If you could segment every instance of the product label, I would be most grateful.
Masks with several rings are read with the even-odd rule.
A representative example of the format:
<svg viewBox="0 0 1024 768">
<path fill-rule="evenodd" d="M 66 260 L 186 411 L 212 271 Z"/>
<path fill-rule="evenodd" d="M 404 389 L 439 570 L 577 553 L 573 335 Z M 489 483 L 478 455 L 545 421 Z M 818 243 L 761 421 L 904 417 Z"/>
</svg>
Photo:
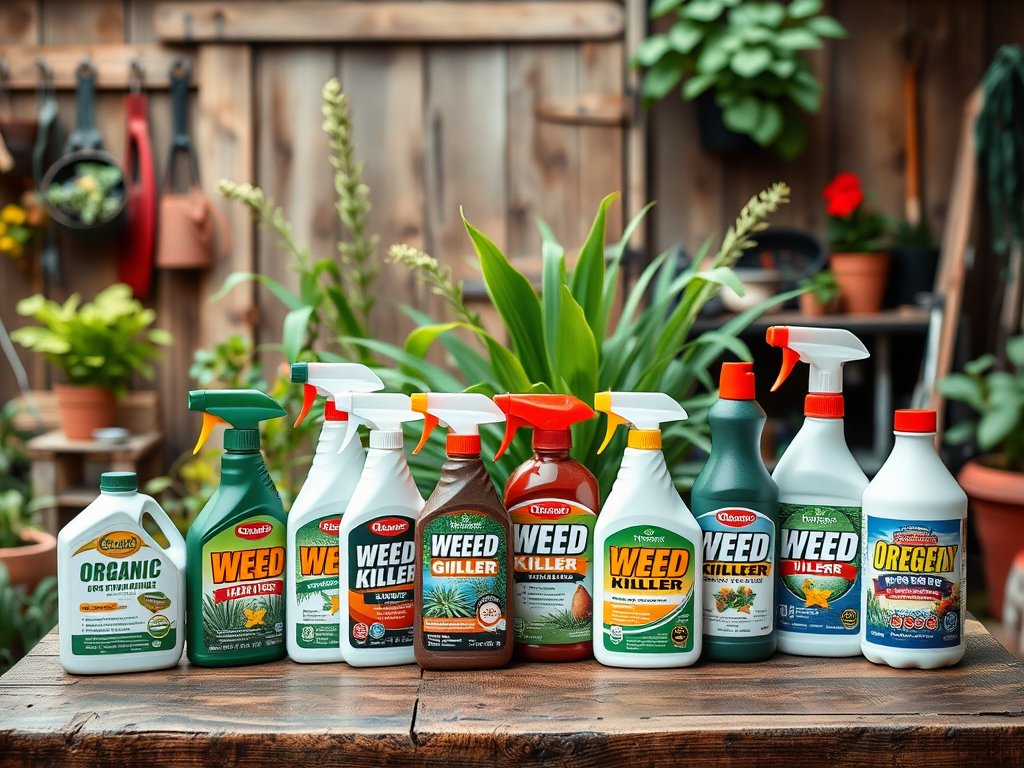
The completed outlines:
<svg viewBox="0 0 1024 768">
<path fill-rule="evenodd" d="M 577 503 L 559 499 L 536 499 L 519 504 L 509 509 L 514 525 L 514 628 L 516 641 L 533 644 L 567 644 L 585 642 L 592 640 L 593 586 L 593 530 L 597 518 L 592 510 Z"/>
<path fill-rule="evenodd" d="M 382 510 L 380 515 L 353 528 L 348 536 L 348 589 L 349 609 L 348 632 L 351 645 L 362 648 L 394 648 L 413 645 L 415 550 L 415 521 L 404 508 L 393 511 Z"/>
<path fill-rule="evenodd" d="M 203 589 L 202 617 L 204 642 L 207 651 L 214 653 L 252 650 L 279 645 L 284 642 L 284 581 L 286 526 L 270 515 L 259 515 L 221 531 L 206 542 L 202 549 Z"/>
<path fill-rule="evenodd" d="M 965 521 L 960 519 L 920 522 L 880 518 L 868 516 L 865 554 L 866 638 L 870 642 L 895 648 L 924 649 L 957 647 L 962 640 L 962 590 L 966 575 L 962 553 Z"/>
<path fill-rule="evenodd" d="M 461 511 L 436 516 L 423 528 L 422 549 L 422 641 L 424 649 L 436 651 L 497 650 L 506 645 L 507 593 L 507 538 L 505 526 L 489 515 L 473 511 Z"/>
<path fill-rule="evenodd" d="M 778 628 L 783 631 L 819 634 L 852 635 L 858 633 L 860 617 L 861 508 L 818 505 L 780 504 L 780 575 Z"/>
<path fill-rule="evenodd" d="M 666 653 L 691 651 L 694 646 L 694 626 L 693 593 L 695 577 L 694 543 L 671 531 L 655 526 L 635 526 L 619 531 L 606 538 L 604 552 L 604 569 L 603 642 L 606 650 L 635 653 Z"/>
<path fill-rule="evenodd" d="M 113 528 L 79 547 L 71 557 L 71 620 L 72 652 L 77 655 L 95 655 L 137 653 L 174 649 L 178 629 L 176 617 L 182 596 L 178 594 L 178 576 L 174 566 L 159 547 L 151 546 L 140 533 L 117 528 Z"/>
<path fill-rule="evenodd" d="M 339 605 L 339 558 L 338 535 L 341 519 L 336 516 L 327 516 L 307 522 L 295 532 L 295 597 L 298 615 L 296 619 L 296 642 L 299 647 L 310 649 L 337 649 L 339 645 L 340 624 Z"/>
<path fill-rule="evenodd" d="M 770 518 L 755 510 L 739 507 L 725 507 L 707 513 L 698 518 L 703 534 L 703 632 L 710 636 L 733 637 L 750 637 L 767 635 L 772 632 L 774 615 L 775 527 Z"/>
</svg>

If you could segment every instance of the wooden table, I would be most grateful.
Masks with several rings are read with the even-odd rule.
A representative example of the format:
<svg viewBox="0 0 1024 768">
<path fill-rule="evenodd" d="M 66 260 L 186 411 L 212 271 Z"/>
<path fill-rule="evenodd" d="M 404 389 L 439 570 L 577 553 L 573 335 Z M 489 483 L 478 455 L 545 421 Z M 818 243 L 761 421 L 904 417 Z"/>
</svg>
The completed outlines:
<svg viewBox="0 0 1024 768">
<path fill-rule="evenodd" d="M 782 655 L 758 665 L 703 664 L 676 670 L 618 670 L 590 662 L 561 665 L 521 664 L 491 672 L 423 672 L 414 666 L 362 669 L 339 665 L 299 665 L 288 660 L 261 666 L 209 670 L 183 664 L 172 670 L 144 674 L 85 678 L 66 675 L 60 670 L 55 632 L 0 680 L 0 765 L 5 766 L 305 766 L 543 766 L 813 766 L 990 767 L 1024 765 L 1024 668 L 974 620 L 969 621 L 967 657 L 958 668 L 928 672 L 882 668 L 861 659 L 808 659 Z"/>
</svg>

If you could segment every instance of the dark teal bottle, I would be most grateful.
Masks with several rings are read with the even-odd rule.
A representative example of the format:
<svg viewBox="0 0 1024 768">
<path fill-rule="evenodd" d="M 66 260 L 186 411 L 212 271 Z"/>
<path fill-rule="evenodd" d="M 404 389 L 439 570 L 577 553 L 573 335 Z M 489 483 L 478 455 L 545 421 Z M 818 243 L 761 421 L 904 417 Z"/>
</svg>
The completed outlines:
<svg viewBox="0 0 1024 768">
<path fill-rule="evenodd" d="M 760 456 L 760 439 L 767 416 L 755 400 L 754 379 L 751 363 L 725 363 L 722 367 L 719 400 L 710 408 L 708 419 L 711 430 L 712 452 L 692 488 L 691 508 L 703 532 L 703 657 L 715 661 L 750 662 L 767 659 L 776 652 L 775 603 L 776 568 L 778 563 L 778 489 Z"/>
</svg>

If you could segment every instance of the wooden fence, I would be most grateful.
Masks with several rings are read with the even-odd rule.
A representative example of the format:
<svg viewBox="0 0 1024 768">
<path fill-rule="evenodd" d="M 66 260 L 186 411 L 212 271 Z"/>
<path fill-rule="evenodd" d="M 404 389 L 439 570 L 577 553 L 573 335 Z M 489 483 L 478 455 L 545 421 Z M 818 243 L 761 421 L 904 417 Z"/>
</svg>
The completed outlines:
<svg viewBox="0 0 1024 768">
<path fill-rule="evenodd" d="M 645 117 L 627 106 L 632 77 L 624 62 L 645 31 L 643 2 L 534 0 L 528 10 L 548 1 L 548 25 L 527 14 L 515 24 L 495 21 L 501 6 L 477 0 L 466 3 L 462 39 L 424 13 L 415 32 L 383 33 L 374 12 L 338 20 L 337 4 L 280 4 L 279 36 L 267 35 L 240 3 L 236 14 L 196 14 L 189 23 L 149 0 L 8 0 L 0 8 L 0 55 L 6 46 L 143 46 L 190 37 L 199 77 L 192 113 L 204 187 L 211 190 L 219 177 L 257 183 L 280 204 L 317 256 L 333 256 L 339 232 L 328 152 L 320 126 L 319 93 L 324 80 L 338 76 L 352 103 L 355 133 L 373 205 L 372 224 L 383 246 L 402 241 L 433 253 L 463 277 L 473 278 L 472 249 L 457 213 L 461 204 L 470 220 L 526 265 L 540 253 L 534 217 L 544 218 L 570 249 L 581 244 L 601 196 L 620 188 L 631 211 L 647 198 L 659 200 L 645 235 L 647 255 L 678 241 L 691 251 L 710 233 L 724 230 L 747 197 L 780 178 L 793 186 L 794 200 L 776 221 L 824 233 L 820 191 L 833 174 L 846 169 L 861 174 L 878 207 L 891 216 L 902 213 L 903 115 L 899 32 L 908 22 L 919 26 L 927 44 L 921 80 L 923 194 L 926 214 L 936 234 L 942 231 L 963 99 L 980 78 L 998 44 L 1024 40 L 1024 6 L 1011 0 L 832 0 L 830 9 L 850 30 L 850 40 L 831 43 L 812 60 L 826 87 L 822 113 L 810 120 L 811 144 L 798 162 L 787 164 L 766 154 L 720 158 L 698 148 L 693 107 L 672 95 Z M 255 228 L 239 205 L 221 203 L 233 222 L 235 252 L 208 274 L 160 272 L 152 304 L 178 341 L 160 365 L 155 387 L 161 392 L 167 459 L 190 445 L 198 425 L 183 410 L 192 353 L 238 332 L 262 341 L 278 341 L 285 308 L 266 290 L 239 288 L 215 305 L 208 300 L 233 269 L 252 269 L 295 284 L 273 235 Z M 62 286 L 9 262 L 0 264 L 0 313 L 9 330 L 22 324 L 13 309 L 17 300 L 39 290 L 60 301 L 75 290 L 88 297 L 115 278 L 113 249 L 86 249 L 64 242 Z M 404 302 L 438 315 L 443 311 L 400 265 L 382 265 L 372 329 L 381 339 L 401 341 L 412 325 L 394 307 Z M 98 106 L 99 125 L 109 148 L 120 156 L 126 135 L 122 92 L 104 90 Z M 165 89 L 151 92 L 151 121 L 160 178 L 170 132 L 170 104 Z M 566 122 L 557 115 L 592 97 L 604 97 L 614 108 L 593 120 Z M 992 296 L 996 270 L 985 263 L 971 276 L 971 290 Z M 47 387 L 50 376 L 42 363 L 23 353 L 35 387 Z M 30 89 L 13 94 L 14 111 L 29 115 L 36 109 Z M 61 121 L 67 126 L 74 117 L 73 93 L 60 92 Z M 10 370 L 1 364 L 0 401 L 17 391 Z M 622 230 L 622 209 L 614 210 L 609 236 Z M 986 312 L 990 302 L 971 300 L 967 311 Z M 546 100 L 555 117 L 538 114 L 538 103 Z M 281 356 L 267 352 L 266 363 L 275 365 Z M 575 17 L 573 3 L 592 12 Z"/>
</svg>

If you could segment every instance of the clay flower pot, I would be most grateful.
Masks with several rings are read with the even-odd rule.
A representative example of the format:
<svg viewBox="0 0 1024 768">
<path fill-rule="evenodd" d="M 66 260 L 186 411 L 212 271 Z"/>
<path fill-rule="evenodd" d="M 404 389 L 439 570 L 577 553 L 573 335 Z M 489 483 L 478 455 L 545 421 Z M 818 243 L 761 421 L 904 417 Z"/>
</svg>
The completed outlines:
<svg viewBox="0 0 1024 768">
<path fill-rule="evenodd" d="M 56 574 L 56 538 L 48 533 L 36 530 L 24 530 L 21 535 L 26 544 L 18 547 L 0 548 L 0 560 L 8 572 L 12 585 L 26 584 L 30 590 L 43 579 Z"/>
<path fill-rule="evenodd" d="M 115 426 L 115 396 L 111 391 L 98 387 L 55 385 L 54 388 L 62 431 L 69 440 L 93 440 L 93 430 Z"/>
<path fill-rule="evenodd" d="M 889 254 L 871 253 L 838 253 L 830 255 L 829 264 L 840 290 L 840 299 L 844 311 L 853 314 L 871 314 L 880 311 L 887 281 L 890 259 Z"/>
<path fill-rule="evenodd" d="M 810 317 L 819 317 L 833 314 L 837 311 L 838 303 L 838 297 L 824 305 L 820 304 L 813 292 L 808 292 L 800 295 L 798 299 L 800 311 L 803 316 Z"/>
<path fill-rule="evenodd" d="M 1002 617 L 1005 583 L 1014 558 L 1024 547 L 1024 474 L 993 468 L 994 457 L 982 457 L 967 464 L 956 478 L 970 499 L 972 515 L 984 558 L 984 573 L 988 596 L 988 612 L 997 619 Z"/>
</svg>

